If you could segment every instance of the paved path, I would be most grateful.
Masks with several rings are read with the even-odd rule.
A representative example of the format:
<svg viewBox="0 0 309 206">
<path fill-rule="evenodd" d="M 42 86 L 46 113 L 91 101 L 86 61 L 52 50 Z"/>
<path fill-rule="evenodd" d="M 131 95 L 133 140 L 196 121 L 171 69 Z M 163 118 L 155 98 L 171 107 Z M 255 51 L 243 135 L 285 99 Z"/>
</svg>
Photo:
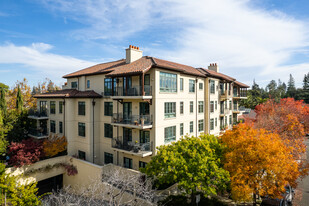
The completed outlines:
<svg viewBox="0 0 309 206">
<path fill-rule="evenodd" d="M 293 206 L 309 206 L 309 176 L 306 176 L 298 185 L 298 186 L 295 191 L 295 195 L 293 203 Z M 307 136 L 306 138 L 307 152 L 306 157 L 308 161 L 309 159 L 309 140 Z"/>
</svg>

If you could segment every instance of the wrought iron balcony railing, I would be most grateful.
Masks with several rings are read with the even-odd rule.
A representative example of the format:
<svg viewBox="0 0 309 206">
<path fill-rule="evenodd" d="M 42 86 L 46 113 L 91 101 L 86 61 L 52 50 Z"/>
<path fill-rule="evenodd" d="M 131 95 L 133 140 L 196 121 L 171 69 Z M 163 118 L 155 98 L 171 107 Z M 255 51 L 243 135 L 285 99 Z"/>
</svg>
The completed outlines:
<svg viewBox="0 0 309 206">
<path fill-rule="evenodd" d="M 152 125 L 152 115 L 124 115 L 121 113 L 115 113 L 113 114 L 112 123 L 126 124 L 138 126 L 145 126 Z"/>
<path fill-rule="evenodd" d="M 148 152 L 152 151 L 153 144 L 152 142 L 142 143 L 135 142 L 137 143 L 135 143 L 131 141 L 123 141 L 123 139 L 120 135 L 120 137 L 112 139 L 112 147 L 115 148 L 119 149 L 136 153 L 143 152 Z"/>
</svg>

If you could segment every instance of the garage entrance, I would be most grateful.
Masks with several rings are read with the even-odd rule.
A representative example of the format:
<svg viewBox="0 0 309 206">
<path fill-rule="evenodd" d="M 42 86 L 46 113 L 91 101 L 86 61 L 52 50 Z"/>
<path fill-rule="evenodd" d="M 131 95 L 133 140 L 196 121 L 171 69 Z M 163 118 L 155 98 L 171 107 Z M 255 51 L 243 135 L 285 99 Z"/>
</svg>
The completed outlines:
<svg viewBox="0 0 309 206">
<path fill-rule="evenodd" d="M 60 189 L 62 189 L 63 185 L 63 175 L 61 174 L 62 175 L 55 176 L 38 182 L 37 186 L 38 188 L 38 195 L 41 195 L 48 192 L 56 191 Z"/>
</svg>

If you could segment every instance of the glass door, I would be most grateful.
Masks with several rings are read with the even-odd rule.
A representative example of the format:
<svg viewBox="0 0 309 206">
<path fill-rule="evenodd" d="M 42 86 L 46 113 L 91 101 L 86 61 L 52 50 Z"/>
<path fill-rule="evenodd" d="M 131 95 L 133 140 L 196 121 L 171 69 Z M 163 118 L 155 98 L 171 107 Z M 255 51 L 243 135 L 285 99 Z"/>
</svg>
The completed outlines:
<svg viewBox="0 0 309 206">
<path fill-rule="evenodd" d="M 132 129 L 127 128 L 123 128 L 123 145 L 129 149 L 130 144 L 132 141 Z"/>
<path fill-rule="evenodd" d="M 141 149 L 144 151 L 150 151 L 150 133 L 149 131 L 145 131 L 141 130 L 140 133 L 140 137 Z"/>
<path fill-rule="evenodd" d="M 127 123 L 131 123 L 132 113 L 132 103 L 130 102 L 123 102 L 123 119 L 124 123 L 129 124 Z"/>
<path fill-rule="evenodd" d="M 129 96 L 132 91 L 131 92 L 132 88 L 132 80 L 131 76 L 127 77 L 123 77 L 123 95 L 125 96 Z"/>
</svg>

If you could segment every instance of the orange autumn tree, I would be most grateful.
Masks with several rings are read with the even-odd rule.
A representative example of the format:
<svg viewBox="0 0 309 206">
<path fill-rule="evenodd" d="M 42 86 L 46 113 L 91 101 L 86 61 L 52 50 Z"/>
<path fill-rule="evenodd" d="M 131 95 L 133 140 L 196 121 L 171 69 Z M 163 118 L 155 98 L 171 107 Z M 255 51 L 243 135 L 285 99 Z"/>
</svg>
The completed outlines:
<svg viewBox="0 0 309 206">
<path fill-rule="evenodd" d="M 65 137 L 66 136 L 59 137 L 56 135 L 52 136 L 51 134 L 47 139 L 45 139 L 43 143 L 43 147 L 44 155 L 47 157 L 52 157 L 56 155 L 61 152 L 64 152 L 67 148 L 67 141 Z"/>
<path fill-rule="evenodd" d="M 293 157 L 291 153 L 291 148 L 286 146 L 278 135 L 273 133 L 270 133 L 263 129 L 254 129 L 250 124 L 239 124 L 232 129 L 227 131 L 220 138 L 226 149 L 224 157 L 224 167 L 230 174 L 232 194 L 232 198 L 237 201 L 250 201 L 252 197 L 255 203 L 257 195 L 263 196 L 268 195 L 275 197 L 279 197 L 284 190 L 284 186 L 289 183 L 293 186 L 300 174 L 296 160 Z"/>
<path fill-rule="evenodd" d="M 273 100 L 269 100 L 263 104 L 258 105 L 255 110 L 257 114 L 256 119 L 254 122 L 254 128 L 262 128 L 267 130 L 273 133 L 277 133 L 286 145 L 293 148 L 293 155 L 296 160 L 303 159 L 302 156 L 305 155 L 306 150 L 306 146 L 304 140 L 305 133 L 309 133 L 309 105 L 304 103 L 303 100 L 296 101 L 292 98 L 288 98 L 284 99 L 281 99 L 279 103 L 278 103 Z"/>
</svg>

